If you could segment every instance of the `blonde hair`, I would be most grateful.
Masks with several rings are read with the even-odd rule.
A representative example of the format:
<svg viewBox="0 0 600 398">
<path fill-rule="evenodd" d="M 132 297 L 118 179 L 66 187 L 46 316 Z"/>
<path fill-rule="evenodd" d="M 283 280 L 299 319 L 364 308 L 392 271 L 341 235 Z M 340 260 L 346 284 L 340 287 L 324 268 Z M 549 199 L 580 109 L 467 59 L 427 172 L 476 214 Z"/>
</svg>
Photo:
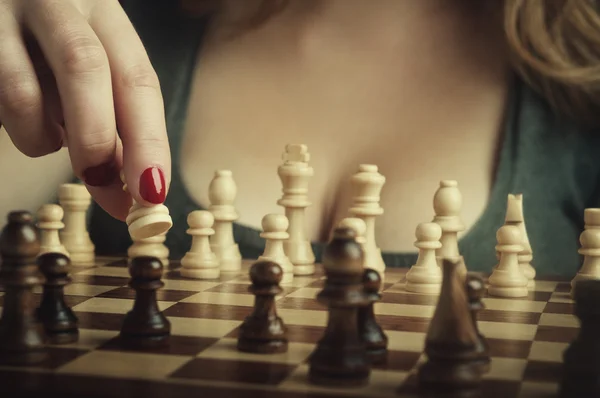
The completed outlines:
<svg viewBox="0 0 600 398">
<path fill-rule="evenodd" d="M 599 2 L 595 0 L 504 0 L 504 29 L 513 67 L 526 83 L 541 94 L 554 109 L 585 125 L 600 126 L 600 25 Z M 285 6 L 288 0 L 260 0 L 243 21 L 243 28 L 250 28 L 258 26 Z M 210 10 L 215 10 L 223 0 L 180 0 L 187 11 L 205 13 Z"/>
</svg>

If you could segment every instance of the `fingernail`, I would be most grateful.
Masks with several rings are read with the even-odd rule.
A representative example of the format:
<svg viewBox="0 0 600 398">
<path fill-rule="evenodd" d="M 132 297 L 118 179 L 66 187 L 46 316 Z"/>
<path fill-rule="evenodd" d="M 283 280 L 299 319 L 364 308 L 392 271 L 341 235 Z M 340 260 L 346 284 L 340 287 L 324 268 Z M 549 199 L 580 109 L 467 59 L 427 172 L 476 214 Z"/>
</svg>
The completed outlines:
<svg viewBox="0 0 600 398">
<path fill-rule="evenodd" d="M 92 186 L 96 187 L 107 186 L 114 182 L 118 175 L 118 172 L 114 161 L 110 161 L 100 165 L 87 168 L 83 173 L 83 179 L 86 184 Z"/>
<path fill-rule="evenodd" d="M 146 201 L 155 204 L 159 204 L 164 202 L 166 195 L 165 179 L 162 170 L 157 167 L 150 167 L 145 169 L 140 178 L 139 188 L 140 196 Z"/>
</svg>

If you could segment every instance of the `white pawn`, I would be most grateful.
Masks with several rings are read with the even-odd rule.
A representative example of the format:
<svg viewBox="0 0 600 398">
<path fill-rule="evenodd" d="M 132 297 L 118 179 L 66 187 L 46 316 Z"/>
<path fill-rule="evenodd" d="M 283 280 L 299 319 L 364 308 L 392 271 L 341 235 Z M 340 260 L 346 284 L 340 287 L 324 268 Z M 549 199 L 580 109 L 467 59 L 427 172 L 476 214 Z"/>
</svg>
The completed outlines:
<svg viewBox="0 0 600 398">
<path fill-rule="evenodd" d="M 509 225 L 503 225 L 496 234 L 497 240 L 496 250 L 500 253 L 500 260 L 489 279 L 488 293 L 492 296 L 503 297 L 526 297 L 528 294 L 528 280 L 524 275 L 519 265 L 518 254 L 523 250 L 522 241 L 522 237 L 518 227 Z"/>
<path fill-rule="evenodd" d="M 58 198 L 60 205 L 63 208 L 64 214 L 63 220 L 65 228 L 60 231 L 60 240 L 70 255 L 71 265 L 76 266 L 84 266 L 93 265 L 95 261 L 95 247 L 91 240 L 87 229 L 86 218 L 87 210 L 91 204 L 92 198 L 85 185 L 69 183 L 71 184 L 62 184 L 59 188 Z"/>
<path fill-rule="evenodd" d="M 54 204 L 46 204 L 41 206 L 37 213 L 38 222 L 37 225 L 40 231 L 40 248 L 39 255 L 46 253 L 61 253 L 69 257 L 69 254 L 60 240 L 59 231 L 63 229 L 64 225 L 62 221 L 64 214 L 64 212 L 61 206 Z"/>
<path fill-rule="evenodd" d="M 263 232 L 259 235 L 266 240 L 264 253 L 259 257 L 257 261 L 271 261 L 276 263 L 283 269 L 283 276 L 280 283 L 288 283 L 292 281 L 294 276 L 294 266 L 286 255 L 284 249 L 284 242 L 289 236 L 287 232 L 289 225 L 288 219 L 284 215 L 278 214 L 268 214 L 262 218 L 262 226 Z"/>
<path fill-rule="evenodd" d="M 600 279 L 600 229 L 586 229 L 581 233 L 580 238 L 581 247 L 578 252 L 584 256 L 584 258 L 582 266 L 571 282 L 571 294 L 574 295 L 575 287 L 578 281 L 594 279 Z"/>
<path fill-rule="evenodd" d="M 231 170 L 217 170 L 209 186 L 209 197 L 210 203 L 209 210 L 213 215 L 215 220 L 214 227 L 215 233 L 210 240 L 210 247 L 219 260 L 221 271 L 239 271 L 241 268 L 242 258 L 238 246 L 235 242 L 233 236 L 233 222 L 238 219 L 238 215 L 234 205 L 237 192 L 237 188 Z"/>
<path fill-rule="evenodd" d="M 528 287 L 533 289 L 536 272 L 531 263 L 533 259 L 533 252 L 529 240 L 524 220 L 523 209 L 523 194 L 508 194 L 505 221 L 505 225 L 513 225 L 519 228 L 520 233 L 521 233 L 523 249 L 518 255 L 520 267 L 522 271 L 529 281 Z"/>
<path fill-rule="evenodd" d="M 435 215 L 433 221 L 441 227 L 442 233 L 440 240 L 442 245 L 437 251 L 437 257 L 442 258 L 452 258 L 461 257 L 461 262 L 457 272 L 466 278 L 467 270 L 464 260 L 459 252 L 458 245 L 458 233 L 464 231 L 465 227 L 461 219 L 460 214 L 462 206 L 462 195 L 455 180 L 441 180 L 438 189 L 434 195 L 433 204 Z"/>
<path fill-rule="evenodd" d="M 145 256 L 149 256 L 157 258 L 160 260 L 164 267 L 169 267 L 169 249 L 164 243 L 166 239 L 166 232 L 161 234 L 147 238 L 133 241 L 133 244 L 129 247 L 127 252 L 129 261 L 136 257 Z"/>
<path fill-rule="evenodd" d="M 163 204 L 159 204 L 148 207 L 139 204 L 134 201 L 126 218 L 126 223 L 128 226 L 128 231 L 133 241 L 148 238 L 165 233 L 172 227 L 172 220 L 170 216 L 168 208 Z M 121 180 L 124 184 L 123 191 L 128 192 L 127 184 L 123 172 L 121 172 Z"/>
<path fill-rule="evenodd" d="M 406 276 L 406 282 L 405 289 L 411 292 L 429 294 L 439 294 L 442 282 L 442 271 L 438 264 L 436 256 L 436 250 L 442 246 L 440 239 L 442 235 L 442 229 L 437 223 L 422 223 L 417 226 L 416 233 L 416 241 L 414 245 L 419 249 L 419 253 L 417 261 L 410 269 Z"/>
<path fill-rule="evenodd" d="M 195 279 L 215 279 L 219 278 L 220 274 L 219 262 L 216 256 L 212 251 L 210 247 L 209 237 L 215 233 L 212 228 L 214 221 L 214 217 L 209 211 L 197 210 L 189 213 L 187 220 L 189 227 L 187 233 L 192 236 L 192 241 L 191 248 L 181 260 L 181 267 L 180 271 L 182 276 Z"/>
</svg>

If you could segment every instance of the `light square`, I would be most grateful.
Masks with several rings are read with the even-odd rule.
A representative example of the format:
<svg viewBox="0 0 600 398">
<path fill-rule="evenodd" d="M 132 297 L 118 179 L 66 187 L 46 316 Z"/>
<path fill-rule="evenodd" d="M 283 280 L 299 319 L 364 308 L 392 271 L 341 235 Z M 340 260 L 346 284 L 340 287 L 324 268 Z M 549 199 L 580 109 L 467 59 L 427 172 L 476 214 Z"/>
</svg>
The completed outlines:
<svg viewBox="0 0 600 398">
<path fill-rule="evenodd" d="M 91 350 L 96 348 L 100 346 L 113 338 L 117 337 L 119 333 L 118 331 L 111 331 L 91 329 L 79 329 L 79 336 L 78 341 L 73 343 L 60 345 L 56 345 L 56 347 L 74 348 L 81 349 Z"/>
<path fill-rule="evenodd" d="M 530 382 L 522 382 L 520 391 L 517 398 L 552 398 L 557 396 L 558 388 L 556 384 L 552 383 Z"/>
<path fill-rule="evenodd" d="M 561 314 L 545 313 L 541 315 L 541 317 L 538 325 L 545 326 L 569 327 L 578 328 L 579 326 L 579 322 L 577 318 L 573 315 L 569 314 Z"/>
<path fill-rule="evenodd" d="M 538 301 L 522 300 L 509 300 L 497 298 L 484 298 L 483 303 L 486 309 L 491 310 L 512 311 L 523 312 L 527 312 L 542 313 L 547 302 Z"/>
<path fill-rule="evenodd" d="M 114 286 L 93 285 L 81 283 L 72 283 L 64 286 L 64 291 L 65 295 L 76 296 L 93 297 L 105 293 L 109 291 L 118 288 Z"/>
<path fill-rule="evenodd" d="M 104 298 L 95 297 L 73 307 L 73 311 L 102 313 L 125 314 L 133 308 L 134 299 L 126 299 Z M 175 302 L 158 301 L 158 306 L 160 311 L 163 311 L 171 306 L 175 304 Z"/>
<path fill-rule="evenodd" d="M 243 360 L 261 362 L 293 364 L 298 364 L 305 361 L 315 348 L 314 344 L 296 343 L 289 343 L 287 352 L 275 354 L 257 354 L 241 352 L 237 350 L 237 339 L 229 338 L 223 338 L 211 346 L 201 352 L 197 357 L 206 358 L 212 358 L 230 360 Z"/>
<path fill-rule="evenodd" d="M 549 300 L 549 302 L 564 303 L 574 303 L 574 301 L 569 293 L 559 292 L 554 292 Z"/>
<path fill-rule="evenodd" d="M 184 299 L 180 302 L 187 303 L 199 303 L 223 305 L 243 306 L 247 306 L 251 307 L 254 306 L 255 297 L 251 294 L 224 293 L 216 292 L 200 292 Z"/>
<path fill-rule="evenodd" d="M 301 298 L 314 299 L 317 295 L 322 289 L 320 288 L 304 287 L 290 293 L 290 294 L 286 295 L 286 297 L 295 298 Z"/>
<path fill-rule="evenodd" d="M 568 344 L 564 343 L 533 341 L 530 351 L 529 360 L 545 361 L 554 362 L 562 362 L 563 358 L 562 357 L 564 351 L 568 346 Z"/>
<path fill-rule="evenodd" d="M 78 275 L 93 275 L 98 276 L 117 277 L 130 278 L 129 271 L 127 267 L 98 267 L 88 270 L 79 272 Z"/>
<path fill-rule="evenodd" d="M 190 360 L 190 357 L 180 356 L 112 351 L 99 350 L 88 353 L 70 362 L 58 369 L 59 373 L 94 375 L 100 375 L 104 377 L 154 379 L 164 378 Z"/>
<path fill-rule="evenodd" d="M 554 292 L 558 284 L 558 282 L 552 281 L 545 281 L 535 280 L 535 284 L 533 289 L 534 291 L 545 292 Z"/>
<path fill-rule="evenodd" d="M 376 315 L 385 315 L 409 317 L 430 318 L 433 316 L 435 310 L 435 306 L 419 305 L 396 304 L 390 303 L 378 302 L 374 304 L 374 311 Z"/>
<path fill-rule="evenodd" d="M 480 332 L 486 337 L 491 338 L 515 340 L 533 340 L 537 330 L 537 325 L 511 323 L 495 322 L 479 321 L 478 324 Z"/>
<path fill-rule="evenodd" d="M 527 360 L 523 359 L 492 357 L 491 360 L 491 368 L 489 373 L 484 376 L 488 379 L 509 380 L 518 381 L 522 379 L 527 363 Z"/>
<path fill-rule="evenodd" d="M 192 291 L 199 292 L 204 291 L 212 288 L 217 286 L 221 284 L 221 282 L 208 281 L 202 280 L 176 280 L 163 278 L 164 288 L 162 289 L 167 290 Z"/>
<path fill-rule="evenodd" d="M 421 352 L 423 351 L 426 335 L 425 333 L 410 332 L 400 331 L 387 331 L 385 332 L 388 337 L 388 350 L 398 351 Z"/>
<path fill-rule="evenodd" d="M 221 338 L 228 334 L 241 324 L 242 321 L 221 320 L 215 319 L 168 317 L 172 327 L 171 331 L 172 335 L 177 335 L 197 337 Z"/>
<path fill-rule="evenodd" d="M 327 311 L 317 311 L 297 309 L 278 309 L 278 315 L 283 319 L 286 324 L 295 325 L 312 326 L 316 326 L 325 327 L 326 325 L 328 313 Z"/>
</svg>

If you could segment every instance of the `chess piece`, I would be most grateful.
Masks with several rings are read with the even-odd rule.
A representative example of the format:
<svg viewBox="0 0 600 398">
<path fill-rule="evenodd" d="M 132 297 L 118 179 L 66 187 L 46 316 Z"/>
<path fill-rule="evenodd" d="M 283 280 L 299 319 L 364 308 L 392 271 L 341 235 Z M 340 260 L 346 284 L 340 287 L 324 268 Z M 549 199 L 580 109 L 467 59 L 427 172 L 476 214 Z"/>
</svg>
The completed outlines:
<svg viewBox="0 0 600 398">
<path fill-rule="evenodd" d="M 305 229 L 305 211 L 311 204 L 308 198 L 308 184 L 314 173 L 313 168 L 309 166 L 310 155 L 305 145 L 290 144 L 286 146 L 283 156 L 284 163 L 278 168 L 278 174 L 282 183 L 283 196 L 277 203 L 285 208 L 285 214 L 289 222 L 288 232 L 289 237 L 284 243 L 284 249 L 285 253 L 294 266 L 294 275 L 313 275 L 315 258 L 310 241 L 306 238 Z"/>
<path fill-rule="evenodd" d="M 363 278 L 364 290 L 369 300 L 369 305 L 358 308 L 358 322 L 359 334 L 365 345 L 370 362 L 374 364 L 383 363 L 387 361 L 387 350 L 388 338 L 377 322 L 374 312 L 374 303 L 380 300 L 381 296 L 379 292 L 381 289 L 381 279 L 377 271 L 370 269 L 365 269 L 363 273 Z"/>
<path fill-rule="evenodd" d="M 384 176 L 379 173 L 376 165 L 361 164 L 357 173 L 352 176 L 351 181 L 354 191 L 354 195 L 353 204 L 348 212 L 354 217 L 360 218 L 366 223 L 365 242 L 364 247 L 365 267 L 375 269 L 380 275 L 383 281 L 385 274 L 385 264 L 381 254 L 381 250 L 377 247 L 375 235 L 375 221 L 376 217 L 382 215 L 384 211 L 379 203 L 380 199 L 380 194 L 386 180 Z"/>
<path fill-rule="evenodd" d="M 289 283 L 293 280 L 294 272 L 294 266 L 285 254 L 283 243 L 289 236 L 286 231 L 289 226 L 288 220 L 284 215 L 276 214 L 268 214 L 262 218 L 262 226 L 263 232 L 259 235 L 266 240 L 265 248 L 263 253 L 258 259 L 258 261 L 269 261 L 277 263 L 282 268 L 283 272 L 281 283 Z"/>
<path fill-rule="evenodd" d="M 187 219 L 189 227 L 187 233 L 192 236 L 192 242 L 190 250 L 184 256 L 181 261 L 181 267 L 180 271 L 181 275 L 188 278 L 201 279 L 218 279 L 220 275 L 219 263 L 217 258 L 210 248 L 209 237 L 215 233 L 212 228 L 214 221 L 214 217 L 211 212 L 202 210 L 197 210 L 189 213 Z"/>
<path fill-rule="evenodd" d="M 211 249 L 216 256 L 219 262 L 221 271 L 238 271 L 241 269 L 242 257 L 238 246 L 235 242 L 233 236 L 233 222 L 238 219 L 238 214 L 234 206 L 234 202 L 237 194 L 237 187 L 230 170 L 217 170 L 209 186 L 209 197 L 210 203 L 209 210 L 214 216 L 214 222 L 213 229 L 216 231 L 210 240 L 210 245 Z"/>
<path fill-rule="evenodd" d="M 126 222 L 131 239 L 135 241 L 148 238 L 165 233 L 172 227 L 172 220 L 170 216 L 168 208 L 163 204 L 159 204 L 148 207 L 141 205 L 134 201 L 126 218 Z M 127 185 L 123 172 L 121 172 L 121 179 L 124 185 L 123 190 L 128 193 Z"/>
<path fill-rule="evenodd" d="M 324 289 L 317 296 L 317 300 L 328 307 L 329 318 L 325 332 L 309 359 L 309 382 L 320 385 L 347 387 L 365 385 L 368 381 L 370 373 L 370 367 L 365 345 L 360 336 L 358 326 L 358 308 L 367 306 L 371 301 L 364 291 L 363 278 L 364 269 L 362 265 L 364 261 L 364 255 L 359 244 L 355 241 L 356 235 L 352 229 L 338 229 L 334 231 L 333 238 L 326 247 L 323 256 L 323 265 L 326 276 Z"/>
<path fill-rule="evenodd" d="M 136 257 L 145 256 L 155 257 L 160 259 L 164 267 L 169 267 L 169 249 L 164 243 L 166 239 L 166 232 L 147 238 L 141 239 L 132 239 L 133 243 L 128 249 L 127 253 L 128 255 L 128 263 L 130 264 L 132 259 Z"/>
<path fill-rule="evenodd" d="M 46 204 L 41 206 L 37 213 L 38 222 L 37 226 L 40 232 L 40 250 L 39 255 L 46 253 L 61 253 L 68 257 L 69 255 L 66 249 L 60 240 L 59 231 L 65 227 L 62 221 L 64 214 L 63 210 L 59 205 L 53 204 Z"/>
<path fill-rule="evenodd" d="M 427 332 L 424 351 L 428 360 L 418 369 L 418 379 L 421 389 L 429 391 L 435 391 L 447 393 L 459 392 L 464 393 L 478 390 L 480 386 L 482 373 L 476 362 L 479 358 L 476 354 L 478 338 L 467 302 L 467 296 L 463 277 L 459 274 L 460 259 L 456 257 L 442 260 L 443 280 L 439 300 Z"/>
<path fill-rule="evenodd" d="M 523 273 L 529 282 L 527 287 L 533 288 L 535 284 L 534 280 L 536 272 L 531 263 L 533 259 L 533 252 L 529 240 L 524 220 L 523 209 L 523 194 L 508 194 L 506 215 L 505 220 L 505 225 L 512 225 L 518 227 L 521 234 L 523 250 L 518 255 L 519 265 Z"/>
<path fill-rule="evenodd" d="M 577 336 L 563 353 L 562 378 L 559 389 L 559 398 L 584 397 L 600 397 L 600 341 L 598 337 L 600 333 L 600 295 L 600 280 L 582 280 L 577 282 L 574 298 L 575 302 L 575 314 L 579 320 L 580 328 Z"/>
<path fill-rule="evenodd" d="M 276 314 L 275 296 L 283 291 L 279 285 L 284 272 L 278 264 L 268 261 L 258 261 L 251 266 L 250 273 L 251 285 L 248 290 L 255 295 L 255 303 L 253 312 L 244 321 L 240 328 L 237 348 L 241 351 L 246 352 L 266 354 L 279 353 L 287 351 L 288 341 L 286 335 L 287 331 L 282 319 Z"/>
<path fill-rule="evenodd" d="M 597 210 L 595 209 L 586 209 L 586 214 L 588 219 L 586 222 L 586 229 L 580 234 L 580 241 L 581 247 L 578 252 L 584 256 L 583 264 L 571 282 L 571 293 L 573 297 L 577 282 L 584 280 L 600 279 L 600 228 L 589 228 L 590 214 L 594 214 L 591 210 Z"/>
<path fill-rule="evenodd" d="M 4 306 L 0 321 L 0 364 L 7 365 L 29 365 L 41 362 L 47 358 L 47 354 L 44 348 L 44 335 L 42 326 L 35 317 L 35 303 L 33 290 L 44 282 L 36 264 L 36 260 L 40 247 L 38 232 L 34 225 L 32 215 L 25 211 L 15 211 L 8 214 L 8 222 L 0 234 L 0 254 L 2 261 L 0 271 L 0 283 L 4 288 Z"/>
<path fill-rule="evenodd" d="M 127 313 L 124 319 L 119 336 L 122 346 L 131 348 L 148 347 L 158 347 L 168 344 L 171 326 L 168 320 L 158 308 L 156 292 L 165 285 L 162 281 L 163 265 L 159 259 L 151 257 L 136 257 L 131 262 L 129 269 L 131 278 L 128 286 L 135 290 L 135 298 L 132 310 Z"/>
<path fill-rule="evenodd" d="M 78 319 L 67 305 L 64 298 L 64 287 L 72 281 L 68 276 L 69 259 L 64 254 L 55 252 L 50 252 L 40 255 L 37 259 L 37 263 L 46 280 L 43 287 L 43 293 L 40 305 L 37 310 L 37 317 L 43 324 L 46 335 L 51 343 L 56 344 L 63 344 L 72 343 L 78 340 L 79 335 L 78 328 Z"/>
<path fill-rule="evenodd" d="M 438 258 L 460 258 L 459 273 L 463 278 L 466 276 L 467 270 L 464 260 L 460 254 L 458 246 L 458 233 L 464 231 L 465 227 L 460 217 L 462 205 L 462 195 L 455 180 L 441 180 L 438 189 L 434 195 L 433 204 L 435 215 L 433 221 L 441 227 L 442 233 L 440 240 L 442 246 L 437 250 L 436 254 Z"/>
<path fill-rule="evenodd" d="M 90 238 L 87 228 L 87 211 L 91 203 L 91 196 L 85 186 L 80 184 L 64 184 L 59 187 L 58 197 L 60 206 L 64 209 L 64 218 L 63 216 L 64 227 L 59 233 L 61 242 L 69 255 L 71 266 L 89 266 L 94 264 L 95 260 L 95 247 Z"/>
<path fill-rule="evenodd" d="M 490 369 L 490 358 L 489 347 L 485 338 L 479 331 L 477 320 L 477 315 L 484 307 L 482 300 L 485 290 L 485 284 L 482 278 L 476 275 L 468 274 L 466 280 L 466 289 L 469 307 L 470 308 L 473 325 L 477 335 L 477 340 L 474 354 L 476 358 L 474 361 L 474 366 L 478 367 L 482 374 L 488 373 Z"/>
<path fill-rule="evenodd" d="M 497 244 L 496 249 L 500 254 L 500 259 L 498 264 L 494 269 L 488 281 L 489 283 L 488 292 L 491 296 L 504 297 L 526 297 L 528 294 L 528 280 L 524 275 L 519 265 L 518 258 L 518 254 L 523 250 L 521 234 L 516 226 L 504 225 L 497 232 Z"/>
<path fill-rule="evenodd" d="M 429 294 L 439 294 L 442 282 L 442 272 L 438 264 L 436 256 L 436 250 L 440 249 L 442 245 L 440 241 L 442 234 L 442 230 L 438 223 L 422 223 L 417 226 L 416 233 L 416 240 L 414 244 L 419 250 L 417 262 L 412 266 L 406 275 L 406 280 L 405 289 L 410 292 Z"/>
</svg>

